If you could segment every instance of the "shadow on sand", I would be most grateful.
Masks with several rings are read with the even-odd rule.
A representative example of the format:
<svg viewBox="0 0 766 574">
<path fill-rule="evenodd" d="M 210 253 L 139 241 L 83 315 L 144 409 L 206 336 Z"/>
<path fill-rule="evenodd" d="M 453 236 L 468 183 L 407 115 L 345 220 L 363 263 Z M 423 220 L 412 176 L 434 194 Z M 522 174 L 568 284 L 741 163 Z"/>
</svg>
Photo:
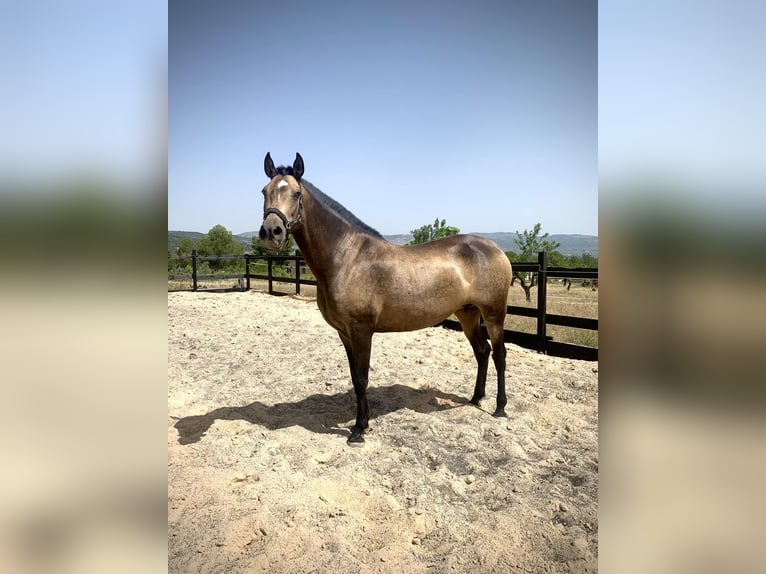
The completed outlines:
<svg viewBox="0 0 766 574">
<path fill-rule="evenodd" d="M 226 406 L 215 409 L 203 415 L 181 417 L 174 425 L 179 434 L 178 441 L 181 445 L 198 442 L 217 420 L 242 420 L 274 430 L 294 426 L 300 426 L 315 433 L 349 436 L 350 428 L 338 426 L 354 419 L 356 401 L 352 390 L 334 394 L 313 394 L 299 401 L 268 405 L 256 402 L 241 406 Z M 402 385 L 394 385 L 371 388 L 367 391 L 372 419 L 406 408 L 422 413 L 429 413 L 461 407 L 470 404 L 466 398 L 434 389 L 418 390 Z"/>
</svg>

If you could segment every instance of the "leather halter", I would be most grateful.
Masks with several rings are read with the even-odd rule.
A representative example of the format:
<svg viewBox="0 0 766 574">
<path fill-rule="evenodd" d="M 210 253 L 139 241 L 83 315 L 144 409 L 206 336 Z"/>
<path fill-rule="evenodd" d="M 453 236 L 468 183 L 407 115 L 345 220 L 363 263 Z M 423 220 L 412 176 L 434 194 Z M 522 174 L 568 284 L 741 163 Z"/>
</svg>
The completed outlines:
<svg viewBox="0 0 766 574">
<path fill-rule="evenodd" d="M 282 222 L 288 234 L 294 226 L 299 225 L 302 221 L 302 211 L 303 205 L 302 196 L 299 199 L 298 217 L 292 220 L 288 220 L 284 213 L 277 208 L 265 208 L 263 217 L 264 221 L 269 214 L 274 214 L 278 216 Z"/>
</svg>

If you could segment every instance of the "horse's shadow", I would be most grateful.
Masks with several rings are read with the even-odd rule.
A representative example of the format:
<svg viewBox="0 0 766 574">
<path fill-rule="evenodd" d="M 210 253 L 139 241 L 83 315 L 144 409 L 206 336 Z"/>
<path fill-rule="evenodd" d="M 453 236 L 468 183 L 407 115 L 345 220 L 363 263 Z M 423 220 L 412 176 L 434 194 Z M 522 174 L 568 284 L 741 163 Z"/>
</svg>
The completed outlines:
<svg viewBox="0 0 766 574">
<path fill-rule="evenodd" d="M 267 405 L 257 401 L 243 406 L 228 406 L 220 407 L 202 415 L 195 415 L 179 418 L 174 426 L 179 433 L 178 440 L 180 444 L 197 443 L 217 420 L 243 420 L 272 430 L 300 426 L 314 433 L 327 434 L 350 435 L 350 428 L 341 425 L 354 418 L 356 402 L 352 391 L 332 394 L 313 394 L 298 401 Z M 467 398 L 433 389 L 419 390 L 398 384 L 368 389 L 368 398 L 372 417 L 382 416 L 406 408 L 422 413 L 429 413 L 457 408 L 469 404 Z"/>
</svg>

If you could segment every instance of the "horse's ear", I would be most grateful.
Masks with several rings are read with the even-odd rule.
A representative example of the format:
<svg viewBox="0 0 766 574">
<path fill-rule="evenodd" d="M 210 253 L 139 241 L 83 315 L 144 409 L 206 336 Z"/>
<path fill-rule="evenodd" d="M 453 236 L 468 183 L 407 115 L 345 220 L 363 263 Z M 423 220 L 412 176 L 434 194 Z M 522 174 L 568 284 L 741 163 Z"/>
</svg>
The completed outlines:
<svg viewBox="0 0 766 574">
<path fill-rule="evenodd" d="M 277 171 L 274 165 L 272 158 L 270 157 L 270 153 L 267 153 L 264 160 L 264 168 L 266 176 L 271 179 L 277 175 Z"/>
<path fill-rule="evenodd" d="M 300 154 L 296 152 L 296 158 L 293 165 L 293 175 L 296 180 L 300 180 L 304 172 L 304 165 L 303 160 Z"/>
</svg>

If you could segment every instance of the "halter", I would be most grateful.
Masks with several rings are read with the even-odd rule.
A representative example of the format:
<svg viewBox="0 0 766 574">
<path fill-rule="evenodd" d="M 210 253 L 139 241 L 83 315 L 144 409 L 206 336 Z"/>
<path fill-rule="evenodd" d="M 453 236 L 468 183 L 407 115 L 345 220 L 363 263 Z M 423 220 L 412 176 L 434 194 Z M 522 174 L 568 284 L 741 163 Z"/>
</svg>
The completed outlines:
<svg viewBox="0 0 766 574">
<path fill-rule="evenodd" d="M 289 221 L 283 212 L 277 208 L 266 208 L 264 211 L 264 221 L 269 214 L 274 214 L 278 216 L 283 223 L 288 234 L 289 234 L 292 228 L 302 222 L 302 211 L 303 205 L 302 196 L 299 199 L 299 203 L 298 218 Z"/>
</svg>

